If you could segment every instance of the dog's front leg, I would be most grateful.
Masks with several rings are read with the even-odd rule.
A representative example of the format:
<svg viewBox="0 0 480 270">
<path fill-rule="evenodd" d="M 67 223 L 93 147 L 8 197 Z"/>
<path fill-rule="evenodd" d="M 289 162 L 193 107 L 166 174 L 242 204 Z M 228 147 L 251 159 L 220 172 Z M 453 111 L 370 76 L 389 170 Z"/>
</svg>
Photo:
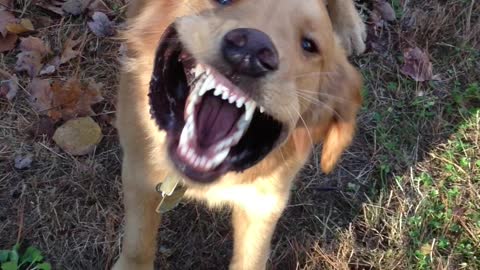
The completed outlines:
<svg viewBox="0 0 480 270">
<path fill-rule="evenodd" d="M 258 204 L 256 209 L 248 208 L 236 204 L 233 208 L 232 220 L 234 231 L 234 244 L 233 257 L 230 266 L 230 270 L 264 270 L 269 256 L 271 240 L 277 223 L 285 207 L 288 194 L 283 197 L 285 198 L 280 198 L 273 208 L 258 210 L 270 202 L 259 200 L 255 200 Z"/>
<path fill-rule="evenodd" d="M 160 221 L 160 217 L 155 211 L 160 199 L 153 186 L 148 184 L 148 180 L 141 170 L 125 160 L 123 164 L 122 177 L 124 197 L 125 215 L 125 230 L 122 249 L 120 257 L 113 267 L 113 270 L 153 270 L 154 264 L 157 231 Z"/>
</svg>

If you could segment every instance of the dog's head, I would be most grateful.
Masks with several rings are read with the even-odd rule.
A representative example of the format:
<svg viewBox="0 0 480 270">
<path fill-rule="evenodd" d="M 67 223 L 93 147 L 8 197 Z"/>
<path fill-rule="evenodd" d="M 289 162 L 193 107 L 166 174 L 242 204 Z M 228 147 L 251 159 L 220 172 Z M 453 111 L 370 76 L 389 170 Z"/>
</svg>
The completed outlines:
<svg viewBox="0 0 480 270">
<path fill-rule="evenodd" d="M 294 139 L 296 145 L 315 143 L 321 138 L 325 139 L 323 168 L 327 171 L 331 169 L 344 147 L 349 144 L 354 129 L 355 115 L 360 103 L 359 89 L 361 85 L 360 77 L 346 59 L 335 38 L 329 16 L 322 0 L 295 1 L 291 0 L 209 0 L 192 1 L 171 1 L 170 8 L 174 5 L 184 5 L 182 17 L 176 19 L 164 30 L 157 48 L 150 88 L 150 99 L 152 115 L 161 129 L 167 132 L 168 153 L 176 168 L 193 181 L 206 183 L 211 182 L 230 171 L 239 172 L 252 167 L 288 140 Z"/>
</svg>

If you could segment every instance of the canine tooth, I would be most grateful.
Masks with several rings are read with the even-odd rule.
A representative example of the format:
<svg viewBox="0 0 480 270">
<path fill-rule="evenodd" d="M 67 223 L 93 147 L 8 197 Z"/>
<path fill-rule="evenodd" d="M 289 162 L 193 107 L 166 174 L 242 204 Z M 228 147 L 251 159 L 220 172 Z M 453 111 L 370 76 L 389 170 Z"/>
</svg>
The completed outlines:
<svg viewBox="0 0 480 270">
<path fill-rule="evenodd" d="M 260 106 L 260 112 L 263 113 L 265 112 L 265 108 L 262 106 Z"/>
<path fill-rule="evenodd" d="M 239 97 L 241 98 L 237 99 L 236 104 L 237 108 L 241 108 L 244 104 L 246 100 L 244 97 Z"/>
<path fill-rule="evenodd" d="M 250 121 L 252 118 L 255 111 L 256 105 L 254 101 L 252 99 L 245 104 L 246 110 L 245 115 L 245 119 L 246 121 Z"/>
<path fill-rule="evenodd" d="M 204 82 L 198 94 L 199 96 L 203 96 L 206 92 L 214 88 L 215 87 L 214 83 L 214 79 L 213 76 L 208 76 L 206 80 Z"/>
<path fill-rule="evenodd" d="M 230 104 L 234 103 L 235 102 L 237 97 L 235 95 L 231 95 L 233 96 L 230 96 L 228 100 Z"/>
<path fill-rule="evenodd" d="M 212 161 L 213 161 L 213 166 L 217 166 L 223 162 L 228 155 L 230 148 L 228 148 L 219 153 L 214 157 Z"/>
<path fill-rule="evenodd" d="M 180 145 L 180 152 L 182 156 L 185 156 L 187 152 L 187 147 L 184 145 Z"/>
<path fill-rule="evenodd" d="M 206 74 L 209 75 L 211 74 L 211 69 L 210 68 L 206 68 Z"/>
<path fill-rule="evenodd" d="M 203 67 L 199 64 L 195 67 L 194 75 L 195 73 L 195 77 L 197 77 L 203 73 L 204 71 Z"/>
<path fill-rule="evenodd" d="M 180 140 L 179 142 L 179 146 L 182 147 L 186 146 L 188 142 L 188 130 L 185 128 L 184 128 L 181 134 Z"/>
</svg>

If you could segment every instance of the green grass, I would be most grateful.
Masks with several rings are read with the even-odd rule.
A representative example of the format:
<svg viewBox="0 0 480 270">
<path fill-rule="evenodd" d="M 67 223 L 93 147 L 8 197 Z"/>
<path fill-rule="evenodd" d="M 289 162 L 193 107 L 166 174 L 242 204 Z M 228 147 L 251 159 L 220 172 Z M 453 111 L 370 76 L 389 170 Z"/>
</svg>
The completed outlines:
<svg viewBox="0 0 480 270">
<path fill-rule="evenodd" d="M 16 244 L 9 250 L 0 250 L 0 269 L 3 270 L 52 270 L 50 263 L 44 261 L 41 251 L 34 247 L 29 247 L 22 251 L 20 248 L 20 245 Z"/>
</svg>

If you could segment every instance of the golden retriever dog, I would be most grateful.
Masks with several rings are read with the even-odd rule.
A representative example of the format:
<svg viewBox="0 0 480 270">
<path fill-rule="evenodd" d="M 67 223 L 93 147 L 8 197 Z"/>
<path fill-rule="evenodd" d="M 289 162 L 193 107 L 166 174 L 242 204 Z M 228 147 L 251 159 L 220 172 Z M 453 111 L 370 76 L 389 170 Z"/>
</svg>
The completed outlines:
<svg viewBox="0 0 480 270">
<path fill-rule="evenodd" d="M 364 51 L 364 27 L 350 0 L 323 1 L 319 0 L 137 0 L 132 2 L 129 11 L 129 28 L 125 33 L 128 51 L 120 81 L 117 125 L 124 155 L 122 172 L 125 212 L 125 232 L 120 256 L 114 266 L 114 270 L 134 270 L 153 269 L 158 226 L 161 220 L 157 210 L 164 198 L 169 197 L 176 186 L 185 190 L 184 197 L 204 201 L 210 207 L 231 206 L 234 235 L 234 250 L 229 269 L 264 270 L 269 256 L 270 242 L 277 222 L 287 204 L 291 187 L 296 175 L 308 160 L 314 144 L 323 142 L 321 168 L 328 174 L 354 136 L 356 115 L 361 103 L 360 89 L 363 84 L 359 73 L 347 60 L 347 53 Z"/>
</svg>

